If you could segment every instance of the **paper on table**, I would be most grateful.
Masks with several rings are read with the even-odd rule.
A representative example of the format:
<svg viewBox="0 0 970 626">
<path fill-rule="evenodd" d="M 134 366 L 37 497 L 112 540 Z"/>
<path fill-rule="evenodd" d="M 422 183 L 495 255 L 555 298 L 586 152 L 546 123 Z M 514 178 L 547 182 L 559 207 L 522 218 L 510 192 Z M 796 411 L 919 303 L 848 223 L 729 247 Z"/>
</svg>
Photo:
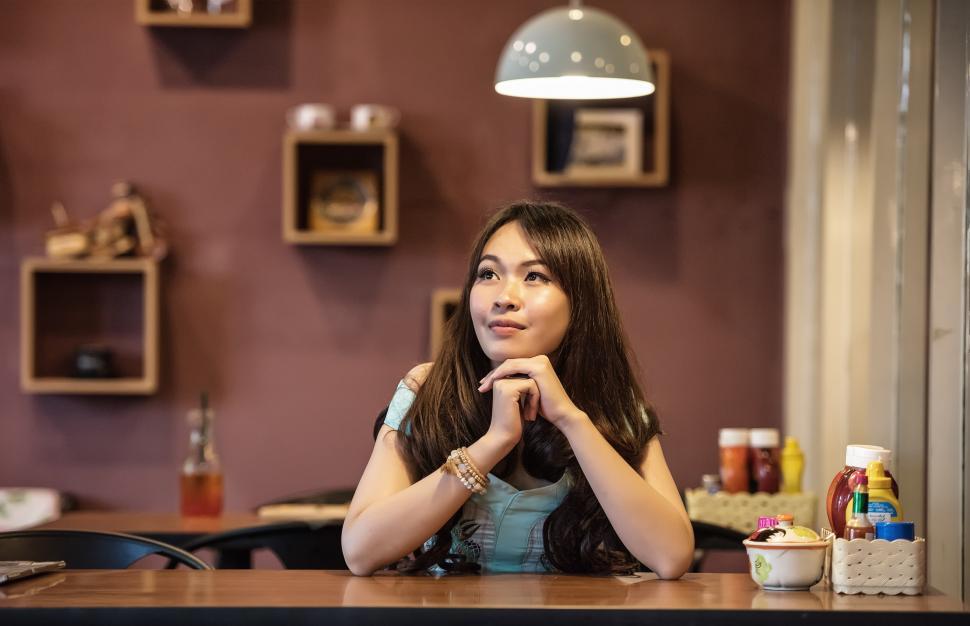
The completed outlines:
<svg viewBox="0 0 970 626">
<path fill-rule="evenodd" d="M 0 561 L 0 584 L 17 579 L 63 568 L 66 566 L 64 561 L 43 562 L 23 561 Z"/>
</svg>

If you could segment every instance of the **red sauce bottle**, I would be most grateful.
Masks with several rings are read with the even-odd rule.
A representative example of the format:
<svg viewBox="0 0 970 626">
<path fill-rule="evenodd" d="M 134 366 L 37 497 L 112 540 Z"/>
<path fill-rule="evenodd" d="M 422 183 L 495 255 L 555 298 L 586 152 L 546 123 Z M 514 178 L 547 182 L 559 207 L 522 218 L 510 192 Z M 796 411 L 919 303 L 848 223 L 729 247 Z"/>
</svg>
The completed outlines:
<svg viewBox="0 0 970 626">
<path fill-rule="evenodd" d="M 840 537 L 844 534 L 847 518 L 851 516 L 851 511 L 847 516 L 847 510 L 852 500 L 854 490 L 859 483 L 859 479 L 866 477 L 866 467 L 870 461 L 880 460 L 886 469 L 885 475 L 890 478 L 893 492 L 898 498 L 898 485 L 889 470 L 892 454 L 890 450 L 877 446 L 853 444 L 846 447 L 846 465 L 833 479 L 829 487 L 826 502 L 826 508 L 830 525 L 834 534 Z"/>
<path fill-rule="evenodd" d="M 779 451 L 779 433 L 777 429 L 771 428 L 758 428 L 750 430 L 751 476 L 751 492 L 778 493 L 780 480 Z"/>
<path fill-rule="evenodd" d="M 748 430 L 740 428 L 724 428 L 719 430 L 720 471 L 722 490 L 729 493 L 747 492 L 749 487 L 748 460 Z"/>
</svg>

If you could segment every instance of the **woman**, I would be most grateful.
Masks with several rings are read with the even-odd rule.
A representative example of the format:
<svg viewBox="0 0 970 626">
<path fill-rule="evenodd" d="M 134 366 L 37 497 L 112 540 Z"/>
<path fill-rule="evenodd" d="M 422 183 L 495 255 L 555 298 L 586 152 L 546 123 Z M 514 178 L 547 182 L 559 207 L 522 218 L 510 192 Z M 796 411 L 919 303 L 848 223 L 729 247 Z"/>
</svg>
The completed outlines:
<svg viewBox="0 0 970 626">
<path fill-rule="evenodd" d="M 436 362 L 414 368 L 399 385 L 345 520 L 342 539 L 344 556 L 353 574 L 367 575 L 391 563 L 404 572 L 480 569 L 485 572 L 555 571 L 599 574 L 631 572 L 642 563 L 663 578 L 678 578 L 688 569 L 693 553 L 692 529 L 658 441 L 659 423 L 647 406 L 630 364 L 605 260 L 593 232 L 574 212 L 558 204 L 521 202 L 508 206 L 492 217 L 475 242 L 460 302 L 447 327 L 444 344 Z"/>
</svg>

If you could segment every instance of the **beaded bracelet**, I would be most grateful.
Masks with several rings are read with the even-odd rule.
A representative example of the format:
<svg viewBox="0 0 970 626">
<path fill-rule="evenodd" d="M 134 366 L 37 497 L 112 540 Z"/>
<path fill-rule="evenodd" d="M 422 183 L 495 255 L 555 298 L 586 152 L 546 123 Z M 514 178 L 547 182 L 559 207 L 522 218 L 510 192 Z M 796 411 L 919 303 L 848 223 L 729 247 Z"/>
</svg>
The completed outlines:
<svg viewBox="0 0 970 626">
<path fill-rule="evenodd" d="M 457 449 L 460 460 L 464 463 L 468 470 L 477 480 L 481 485 L 488 485 L 488 479 L 482 475 L 475 465 L 472 462 L 467 452 L 467 448 L 461 447 Z"/>
<path fill-rule="evenodd" d="M 486 492 L 489 482 L 473 464 L 468 456 L 465 448 L 459 448 L 452 451 L 449 455 L 442 469 L 455 475 L 462 483 L 466 488 L 474 493 L 482 494 Z"/>
</svg>

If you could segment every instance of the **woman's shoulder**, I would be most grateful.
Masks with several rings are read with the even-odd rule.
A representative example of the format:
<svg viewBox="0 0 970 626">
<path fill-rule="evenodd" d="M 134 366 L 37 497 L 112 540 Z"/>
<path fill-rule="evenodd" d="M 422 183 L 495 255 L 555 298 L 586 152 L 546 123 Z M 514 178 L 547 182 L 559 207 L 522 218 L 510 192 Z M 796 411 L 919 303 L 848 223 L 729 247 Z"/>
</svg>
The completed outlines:
<svg viewBox="0 0 970 626">
<path fill-rule="evenodd" d="M 432 363 L 425 363 L 414 367 L 401 379 L 390 401 L 385 418 L 384 424 L 394 430 L 398 430 L 405 415 L 413 403 L 418 391 L 426 379 Z"/>
<path fill-rule="evenodd" d="M 432 362 L 426 362 L 418 365 L 409 370 L 402 380 L 403 383 L 412 391 L 416 393 L 424 383 L 433 364 Z"/>
</svg>

